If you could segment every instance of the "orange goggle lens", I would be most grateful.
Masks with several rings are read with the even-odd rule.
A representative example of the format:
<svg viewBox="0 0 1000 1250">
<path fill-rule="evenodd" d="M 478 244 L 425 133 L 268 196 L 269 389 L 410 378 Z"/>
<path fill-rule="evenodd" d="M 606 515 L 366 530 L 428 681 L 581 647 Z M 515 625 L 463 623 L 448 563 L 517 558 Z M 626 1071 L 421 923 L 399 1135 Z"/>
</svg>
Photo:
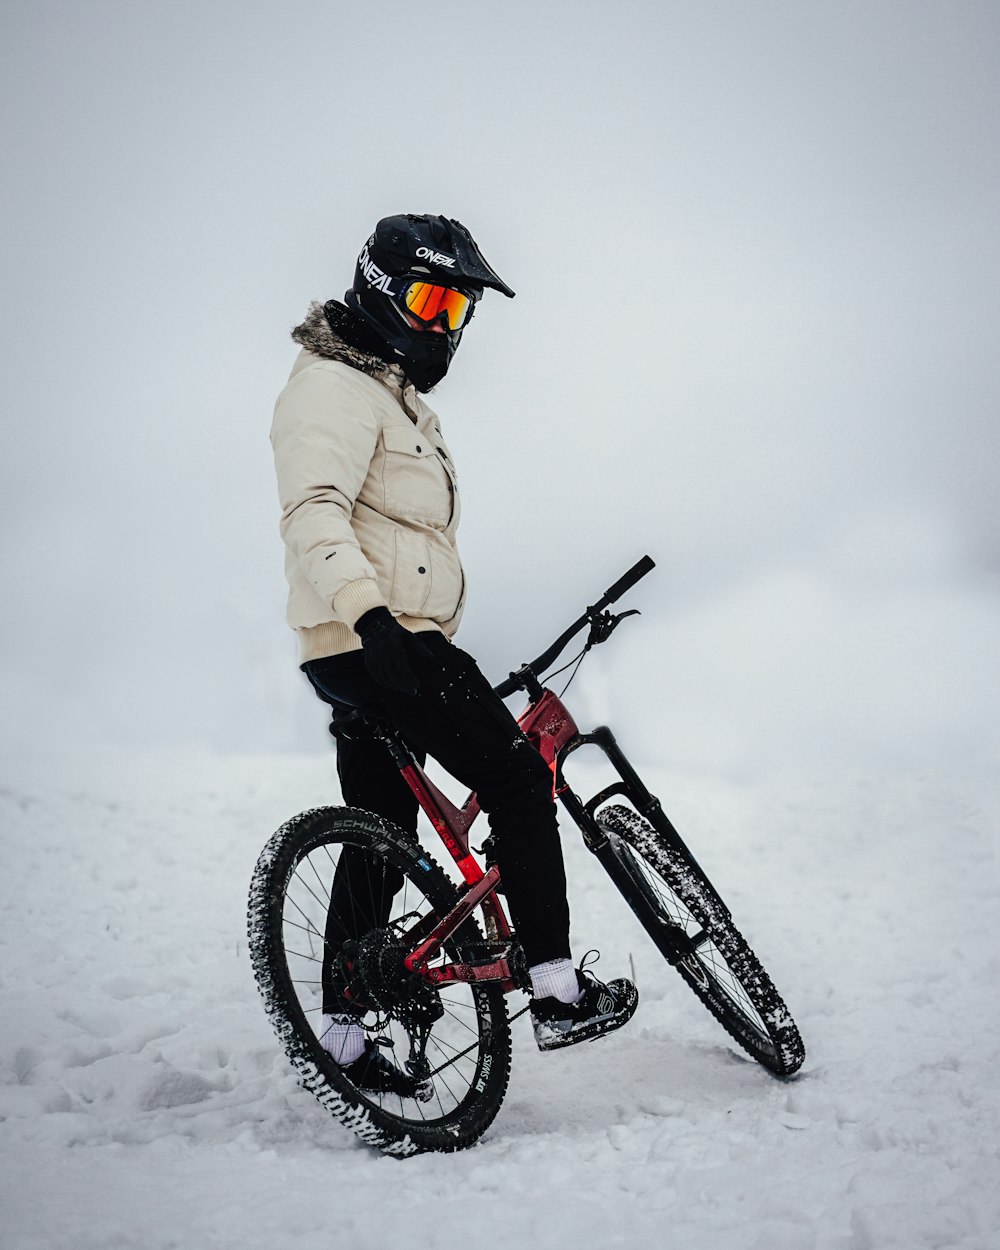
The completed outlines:
<svg viewBox="0 0 1000 1250">
<path fill-rule="evenodd" d="M 420 281 L 409 284 L 404 296 L 404 302 L 408 311 L 417 318 L 429 323 L 437 319 L 442 313 L 446 314 L 448 329 L 453 330 L 460 329 L 467 320 L 473 301 L 467 296 L 457 290 Z"/>
</svg>

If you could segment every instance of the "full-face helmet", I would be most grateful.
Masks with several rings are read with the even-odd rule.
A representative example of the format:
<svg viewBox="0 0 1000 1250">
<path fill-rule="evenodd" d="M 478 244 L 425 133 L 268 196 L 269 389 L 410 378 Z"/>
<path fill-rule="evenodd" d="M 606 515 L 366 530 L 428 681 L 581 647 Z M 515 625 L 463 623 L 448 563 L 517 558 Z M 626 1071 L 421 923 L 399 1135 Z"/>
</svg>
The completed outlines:
<svg viewBox="0 0 1000 1250">
<path fill-rule="evenodd" d="M 468 230 L 456 220 L 438 216 L 406 214 L 382 219 L 360 253 L 353 286 L 345 295 L 347 305 L 361 315 L 398 358 L 406 374 L 420 392 L 426 392 L 444 377 L 479 298 L 487 286 L 513 298 L 514 294 L 487 263 Z"/>
</svg>

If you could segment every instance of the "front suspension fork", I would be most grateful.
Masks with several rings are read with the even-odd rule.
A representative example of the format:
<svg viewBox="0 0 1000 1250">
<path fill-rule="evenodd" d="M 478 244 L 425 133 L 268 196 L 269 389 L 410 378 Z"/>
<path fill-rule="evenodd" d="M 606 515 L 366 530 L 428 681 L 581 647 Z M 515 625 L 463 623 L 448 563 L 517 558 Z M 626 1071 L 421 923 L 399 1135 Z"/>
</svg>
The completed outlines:
<svg viewBox="0 0 1000 1250">
<path fill-rule="evenodd" d="M 596 810 L 617 794 L 626 798 L 639 814 L 660 834 L 666 845 L 684 858 L 715 896 L 714 890 L 697 861 L 663 810 L 660 800 L 651 793 L 622 750 L 609 727 L 603 725 L 571 739 L 558 758 L 556 793 L 582 831 L 587 847 L 605 862 L 600 853 L 608 845 L 608 837 L 596 820 Z M 572 752 L 586 745 L 594 745 L 603 753 L 621 779 L 605 788 L 584 803 L 566 784 L 562 775 L 563 762 Z"/>
</svg>

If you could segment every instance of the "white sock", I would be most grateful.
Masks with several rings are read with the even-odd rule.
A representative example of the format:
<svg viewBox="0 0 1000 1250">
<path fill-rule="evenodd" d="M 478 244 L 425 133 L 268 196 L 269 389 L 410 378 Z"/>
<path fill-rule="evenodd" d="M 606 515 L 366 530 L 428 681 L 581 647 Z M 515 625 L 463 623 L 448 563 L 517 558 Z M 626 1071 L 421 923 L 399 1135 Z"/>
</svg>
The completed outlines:
<svg viewBox="0 0 1000 1250">
<path fill-rule="evenodd" d="M 582 996 L 575 968 L 569 957 L 547 961 L 530 967 L 529 971 L 534 997 L 554 997 L 564 1003 L 577 1002 Z"/>
<path fill-rule="evenodd" d="M 319 1039 L 320 1044 L 339 1065 L 347 1065 L 361 1057 L 365 1049 L 365 1032 L 355 1018 L 348 1014 L 331 1015 L 323 1013 Z"/>
</svg>

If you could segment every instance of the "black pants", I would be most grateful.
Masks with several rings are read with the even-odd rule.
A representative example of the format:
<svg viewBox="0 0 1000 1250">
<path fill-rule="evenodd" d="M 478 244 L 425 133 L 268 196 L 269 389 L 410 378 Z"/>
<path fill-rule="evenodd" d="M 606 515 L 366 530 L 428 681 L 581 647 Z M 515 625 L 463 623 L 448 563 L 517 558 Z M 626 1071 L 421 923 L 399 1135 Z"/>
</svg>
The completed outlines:
<svg viewBox="0 0 1000 1250">
<path fill-rule="evenodd" d="M 415 696 L 381 688 L 368 676 L 361 651 L 305 663 L 303 668 L 320 697 L 329 703 L 368 707 L 390 720 L 400 730 L 422 764 L 428 753 L 469 789 L 475 790 L 482 810 L 488 815 L 511 917 L 529 965 L 569 956 L 569 910 L 550 771 L 484 677 L 472 657 L 435 632 L 419 635 L 426 653 L 413 663 L 423 691 Z M 338 769 L 345 803 L 380 814 L 416 838 L 418 805 L 384 745 L 371 737 L 338 737 Z M 363 853 L 344 850 L 335 875 L 327 943 L 334 950 L 345 940 L 386 922 L 392 895 L 402 886 L 402 876 L 390 868 L 378 890 L 370 889 L 371 864 Z M 362 900 L 385 895 L 385 915 L 366 915 Z M 344 916 L 355 932 L 346 932 Z"/>
</svg>

